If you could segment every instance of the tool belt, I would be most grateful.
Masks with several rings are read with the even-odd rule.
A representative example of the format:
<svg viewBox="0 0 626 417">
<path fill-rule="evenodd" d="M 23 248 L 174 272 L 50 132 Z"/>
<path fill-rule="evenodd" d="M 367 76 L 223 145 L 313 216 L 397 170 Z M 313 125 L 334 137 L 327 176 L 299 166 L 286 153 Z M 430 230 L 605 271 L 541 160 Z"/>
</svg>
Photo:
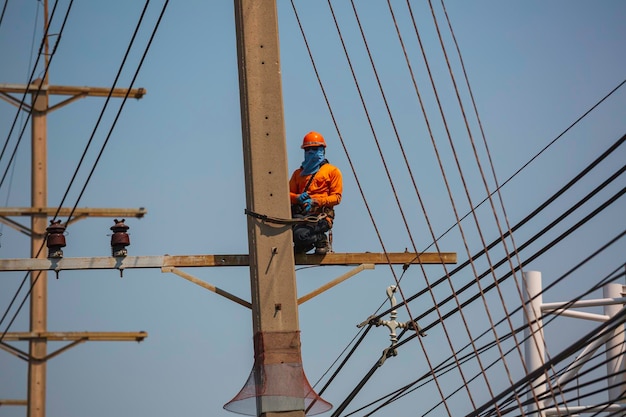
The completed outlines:
<svg viewBox="0 0 626 417">
<path fill-rule="evenodd" d="M 304 212 L 302 205 L 296 204 L 292 204 L 291 207 L 292 217 L 301 216 L 313 216 L 318 215 L 322 213 L 326 215 L 325 217 L 329 218 L 331 223 L 335 216 L 334 208 L 325 206 L 323 207 L 315 207 L 307 213 Z"/>
</svg>

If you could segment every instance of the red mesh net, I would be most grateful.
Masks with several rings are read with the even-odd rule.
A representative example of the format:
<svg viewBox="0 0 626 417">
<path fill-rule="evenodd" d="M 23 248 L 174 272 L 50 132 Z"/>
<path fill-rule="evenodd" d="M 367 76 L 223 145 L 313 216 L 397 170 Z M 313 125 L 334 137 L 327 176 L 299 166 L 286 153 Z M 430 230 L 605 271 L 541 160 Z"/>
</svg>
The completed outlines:
<svg viewBox="0 0 626 417">
<path fill-rule="evenodd" d="M 257 410 L 261 412 L 272 412 L 304 410 L 306 415 L 316 415 L 330 410 L 333 406 L 315 393 L 307 380 L 303 370 L 301 360 L 282 363 L 272 363 L 286 358 L 300 360 L 299 343 L 299 332 L 273 332 L 269 338 L 267 334 L 258 333 L 255 337 L 255 363 L 246 383 L 239 393 L 230 401 L 224 405 L 224 409 L 236 413 L 246 415 L 257 415 Z"/>
</svg>

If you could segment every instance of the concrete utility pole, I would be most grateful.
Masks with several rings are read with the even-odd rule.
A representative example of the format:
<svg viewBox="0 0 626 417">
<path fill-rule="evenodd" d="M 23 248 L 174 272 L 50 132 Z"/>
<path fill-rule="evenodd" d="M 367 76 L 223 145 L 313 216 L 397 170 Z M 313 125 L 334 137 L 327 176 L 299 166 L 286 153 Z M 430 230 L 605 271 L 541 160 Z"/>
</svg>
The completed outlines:
<svg viewBox="0 0 626 417">
<path fill-rule="evenodd" d="M 0 220 L 31 236 L 31 258 L 44 259 L 49 255 L 46 249 L 46 232 L 48 215 L 55 212 L 54 208 L 47 208 L 47 114 L 77 99 L 91 95 L 102 96 L 104 91 L 114 97 L 129 97 L 140 98 L 146 92 L 142 89 L 115 89 L 111 93 L 110 89 L 82 87 L 51 87 L 48 83 L 48 70 L 44 79 L 38 79 L 30 85 L 12 85 L 0 84 L 0 98 L 29 112 L 31 116 L 32 148 L 31 169 L 31 210 L 17 209 L 5 211 L 1 214 L 10 215 L 27 212 L 31 219 L 30 230 L 3 216 Z M 16 349 L 4 349 L 28 361 L 27 401 L 17 400 L 9 400 L 6 404 L 27 405 L 27 417 L 45 417 L 46 389 L 46 361 L 52 356 L 47 353 L 47 341 L 53 337 L 47 332 L 47 271 L 41 270 L 31 272 L 30 317 L 30 334 L 21 340 L 29 340 L 29 350 L 28 355 Z M 118 212 L 112 209 L 105 213 L 113 218 L 125 213 L 134 212 L 135 216 L 142 217 L 146 210 L 131 210 L 125 209 Z M 72 97 L 50 108 L 49 103 L 50 94 L 64 94 Z M 109 335 L 116 340 L 140 340 L 146 337 L 144 333 L 138 334 Z M 30 93 L 32 98 L 30 107 L 8 93 Z M 44 33 L 47 33 L 48 19 L 47 0 L 44 5 Z M 46 37 L 45 44 L 45 67 L 48 68 L 49 45 Z M 79 340 L 75 334 L 68 339 L 61 336 L 61 340 Z M 87 215 L 97 215 L 102 213 L 83 211 Z M 12 334 L 8 333 L 4 336 L 8 340 L 12 339 Z M 98 340 L 112 340 L 105 337 Z"/>
<path fill-rule="evenodd" d="M 291 217 L 288 190 L 288 172 L 282 94 L 276 1 L 235 0 L 235 7 L 244 161 L 247 210 L 280 218 Z M 255 376 L 257 381 L 261 381 L 261 375 L 267 368 L 284 364 L 296 365 L 289 368 L 295 372 L 302 371 L 302 366 L 297 299 L 291 227 L 287 225 L 272 225 L 248 216 L 248 226 L 255 362 Z M 304 416 L 304 398 L 270 397 L 259 396 L 257 400 L 257 416 Z M 304 385 L 303 377 L 292 375 L 294 384 Z"/>
</svg>

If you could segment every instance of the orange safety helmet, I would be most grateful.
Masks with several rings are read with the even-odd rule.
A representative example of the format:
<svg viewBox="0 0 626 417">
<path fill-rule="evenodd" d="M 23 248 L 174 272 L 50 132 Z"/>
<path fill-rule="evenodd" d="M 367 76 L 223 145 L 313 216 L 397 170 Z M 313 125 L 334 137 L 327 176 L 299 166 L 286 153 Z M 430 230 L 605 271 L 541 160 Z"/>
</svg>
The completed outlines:
<svg viewBox="0 0 626 417">
<path fill-rule="evenodd" d="M 301 148 L 305 149 L 308 147 L 316 147 L 321 146 L 326 147 L 326 143 L 323 136 L 317 132 L 311 131 L 304 136 L 303 141 Z"/>
</svg>

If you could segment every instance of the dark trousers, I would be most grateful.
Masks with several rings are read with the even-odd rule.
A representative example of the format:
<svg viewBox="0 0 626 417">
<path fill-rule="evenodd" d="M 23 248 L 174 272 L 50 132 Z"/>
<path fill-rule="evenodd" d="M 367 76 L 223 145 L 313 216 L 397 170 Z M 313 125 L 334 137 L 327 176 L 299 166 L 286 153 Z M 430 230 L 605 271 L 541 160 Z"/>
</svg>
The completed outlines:
<svg viewBox="0 0 626 417">
<path fill-rule="evenodd" d="M 327 240 L 325 233 L 331 229 L 329 222 L 325 219 L 322 219 L 315 223 L 299 223 L 293 226 L 293 234 L 294 248 L 296 252 L 305 253 L 314 248 L 316 244 Z M 294 218 L 299 218 L 297 214 Z"/>
</svg>

